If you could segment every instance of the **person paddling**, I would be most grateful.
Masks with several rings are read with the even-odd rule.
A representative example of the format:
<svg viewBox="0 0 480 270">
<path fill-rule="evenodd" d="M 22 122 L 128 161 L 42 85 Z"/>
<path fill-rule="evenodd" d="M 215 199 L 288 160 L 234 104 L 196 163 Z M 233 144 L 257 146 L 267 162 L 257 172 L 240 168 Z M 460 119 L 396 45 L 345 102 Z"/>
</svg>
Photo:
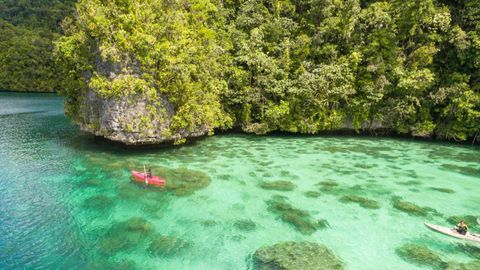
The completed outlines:
<svg viewBox="0 0 480 270">
<path fill-rule="evenodd" d="M 455 229 L 459 234 L 466 235 L 466 234 L 468 230 L 468 226 L 465 222 L 464 220 L 461 220 L 457 225 L 455 228 Z"/>
<path fill-rule="evenodd" d="M 151 167 L 148 168 L 148 172 L 145 166 L 144 164 L 144 172 L 145 180 L 145 184 L 148 184 L 148 179 L 152 177 Z"/>
<path fill-rule="evenodd" d="M 152 171 L 151 167 L 149 167 L 147 173 L 147 177 L 150 178 L 152 177 Z"/>
</svg>

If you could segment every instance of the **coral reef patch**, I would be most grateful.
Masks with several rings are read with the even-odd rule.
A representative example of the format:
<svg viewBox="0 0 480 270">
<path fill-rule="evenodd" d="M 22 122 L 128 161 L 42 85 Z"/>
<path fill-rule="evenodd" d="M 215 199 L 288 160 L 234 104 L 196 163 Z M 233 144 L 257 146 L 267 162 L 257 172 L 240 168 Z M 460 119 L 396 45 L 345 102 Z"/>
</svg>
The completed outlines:
<svg viewBox="0 0 480 270">
<path fill-rule="evenodd" d="M 259 185 L 262 189 L 270 190 L 285 191 L 291 191 L 295 189 L 295 185 L 292 182 L 288 181 L 271 181 L 269 182 L 264 182 Z"/>
<path fill-rule="evenodd" d="M 364 208 L 371 209 L 378 209 L 380 208 L 380 204 L 376 201 L 375 200 L 367 199 L 367 198 L 355 195 L 346 195 L 348 196 L 343 196 L 338 200 L 344 203 L 355 203 L 359 205 Z"/>
<path fill-rule="evenodd" d="M 268 210 L 278 216 L 280 220 L 293 226 L 297 230 L 303 234 L 309 235 L 315 232 L 319 229 L 322 229 L 328 226 L 328 222 L 324 219 L 317 221 L 313 220 L 309 213 L 307 211 L 295 208 L 285 198 L 281 196 L 275 196 L 266 202 L 268 206 Z"/>
<path fill-rule="evenodd" d="M 290 241 L 275 244 L 271 246 L 259 248 L 253 255 L 253 269 L 258 270 L 339 270 L 344 269 L 343 261 L 325 246 L 310 242 L 296 242 Z"/>
</svg>

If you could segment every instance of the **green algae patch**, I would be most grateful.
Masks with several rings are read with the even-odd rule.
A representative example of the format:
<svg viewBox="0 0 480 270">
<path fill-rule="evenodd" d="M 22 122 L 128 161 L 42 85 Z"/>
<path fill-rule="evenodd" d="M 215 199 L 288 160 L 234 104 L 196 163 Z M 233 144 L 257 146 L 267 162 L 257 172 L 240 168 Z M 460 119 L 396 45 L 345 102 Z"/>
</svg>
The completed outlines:
<svg viewBox="0 0 480 270">
<path fill-rule="evenodd" d="M 296 187 L 292 182 L 288 181 L 272 181 L 270 182 L 264 182 L 259 185 L 262 189 L 270 190 L 285 191 L 291 191 L 295 189 Z"/>
<path fill-rule="evenodd" d="M 446 170 L 451 171 L 453 171 L 463 175 L 476 177 L 480 175 L 480 168 L 479 168 L 472 166 L 461 166 L 453 164 L 442 164 L 441 167 Z"/>
<path fill-rule="evenodd" d="M 413 244 L 406 244 L 396 249 L 397 255 L 401 257 L 405 261 L 413 263 L 420 266 L 429 266 L 437 269 L 444 268 L 445 264 L 439 255 L 434 252 L 425 246 Z"/>
<path fill-rule="evenodd" d="M 478 260 L 467 263 L 452 261 L 448 262 L 441 259 L 440 255 L 439 255 L 425 246 L 413 244 L 408 244 L 396 249 L 396 253 L 403 259 L 408 262 L 415 264 L 419 266 L 426 266 L 430 267 L 434 269 L 453 270 L 475 270 L 480 269 L 480 262 L 478 259 L 479 254 L 478 253 L 480 248 L 474 246 L 468 245 L 459 245 L 461 249 L 461 252 L 466 254 Z"/>
<path fill-rule="evenodd" d="M 417 180 L 408 180 L 410 181 L 396 182 L 400 185 L 407 186 L 418 186 L 422 184 L 423 183 Z"/>
<path fill-rule="evenodd" d="M 468 256 L 478 260 L 480 260 L 480 247 L 478 246 L 467 244 L 457 244 L 457 249 L 463 253 L 464 254 L 468 255 Z"/>
<path fill-rule="evenodd" d="M 143 242 L 146 238 L 154 232 L 154 229 L 152 224 L 143 218 L 138 217 L 134 217 L 122 222 L 119 222 L 112 225 L 103 238 L 100 242 L 100 249 L 101 253 L 108 255 L 112 255 L 118 252 L 128 250 L 138 245 Z"/>
<path fill-rule="evenodd" d="M 472 261 L 474 262 L 465 263 L 453 262 L 447 262 L 444 268 L 446 270 L 476 270 L 480 269 L 480 261 Z"/>
<path fill-rule="evenodd" d="M 91 270 L 103 270 L 107 269 L 124 270 L 134 270 L 139 268 L 136 265 L 134 261 L 124 259 L 117 262 L 112 262 L 105 259 L 99 259 L 97 260 L 89 261 L 89 262 L 85 267 L 80 269 Z"/>
<path fill-rule="evenodd" d="M 426 216 L 430 214 L 437 214 L 438 216 L 438 212 L 435 209 L 427 207 L 421 207 L 411 202 L 403 201 L 400 197 L 396 196 L 394 196 L 393 198 L 392 196 L 392 201 L 393 207 L 410 215 L 417 216 Z"/>
<path fill-rule="evenodd" d="M 208 220 L 204 220 L 200 222 L 202 226 L 207 227 L 213 227 L 217 225 L 217 222 L 214 220 L 206 219 Z"/>
<path fill-rule="evenodd" d="M 325 246 L 310 242 L 297 242 L 289 241 L 275 244 L 271 246 L 263 247 L 259 249 L 254 253 L 252 258 L 253 264 L 253 269 L 258 270 L 317 270 L 321 269 L 336 270 L 344 269 L 344 265 L 340 258 Z"/>
<path fill-rule="evenodd" d="M 346 196 L 342 196 L 339 200 L 340 202 L 345 203 L 355 203 L 359 205 L 364 208 L 371 209 L 379 209 L 380 207 L 379 203 L 377 201 L 365 198 L 360 196 L 354 195 L 348 195 Z"/>
<path fill-rule="evenodd" d="M 323 191 L 328 192 L 336 190 L 339 186 L 339 184 L 337 182 L 333 181 L 323 181 L 316 184 L 321 187 L 319 188 Z"/>
<path fill-rule="evenodd" d="M 317 198 L 321 196 L 321 193 L 317 191 L 308 191 L 304 192 L 304 195 L 309 198 Z"/>
<path fill-rule="evenodd" d="M 438 191 L 439 192 L 451 194 L 455 193 L 455 191 L 451 189 L 447 188 L 431 187 L 430 190 Z"/>
<path fill-rule="evenodd" d="M 333 181 L 323 181 L 316 184 L 323 187 L 337 187 L 340 185 L 337 182 Z"/>
<path fill-rule="evenodd" d="M 118 186 L 116 191 L 118 196 L 123 199 L 136 199 L 140 198 L 145 195 L 146 191 L 146 189 L 141 186 L 134 183 L 128 182 L 124 182 Z"/>
<path fill-rule="evenodd" d="M 319 229 L 323 229 L 329 227 L 330 227 L 330 226 L 329 222 L 325 219 L 319 219 L 316 223 L 317 228 Z"/>
<path fill-rule="evenodd" d="M 308 212 L 294 207 L 283 197 L 275 196 L 271 200 L 267 200 L 268 210 L 278 216 L 282 221 L 291 225 L 297 230 L 303 234 L 309 235 L 315 232 L 319 229 L 325 228 L 325 220 L 314 221 Z"/>
<path fill-rule="evenodd" d="M 256 223 L 248 219 L 243 219 L 235 221 L 234 226 L 238 229 L 242 231 L 251 232 L 249 231 L 254 231 L 256 228 Z"/>
<path fill-rule="evenodd" d="M 219 175 L 218 177 L 220 180 L 224 180 L 227 181 L 232 179 L 233 177 L 232 175 L 226 174 L 221 174 L 223 175 Z"/>
<path fill-rule="evenodd" d="M 172 192 L 176 196 L 187 196 L 193 194 L 195 191 L 208 187 L 211 181 L 210 177 L 206 174 L 200 171 L 192 170 L 186 168 L 182 168 L 174 169 L 162 167 L 158 167 L 153 169 L 153 173 L 162 177 L 166 180 L 165 190 Z"/>
<path fill-rule="evenodd" d="M 163 217 L 165 213 L 165 209 L 169 207 L 169 201 L 164 199 L 164 197 L 157 198 L 153 198 L 149 196 L 147 196 L 144 198 L 139 200 L 140 205 L 139 206 L 142 211 L 148 215 L 154 218 L 159 218 Z"/>
<path fill-rule="evenodd" d="M 78 183 L 78 186 L 82 188 L 91 187 L 97 187 L 101 186 L 102 182 L 96 178 L 91 178 L 87 179 Z"/>
<path fill-rule="evenodd" d="M 480 230 L 480 226 L 477 221 L 477 216 L 469 215 L 464 215 L 460 216 L 451 216 L 446 219 L 446 220 L 450 225 L 454 226 L 458 224 L 461 220 L 464 220 L 466 222 L 470 229 Z"/>
<path fill-rule="evenodd" d="M 190 243 L 182 239 L 177 237 L 171 236 L 156 235 L 153 240 L 149 245 L 147 250 L 151 254 L 155 256 L 167 257 L 181 254 L 181 253 L 191 247 Z"/>
<path fill-rule="evenodd" d="M 270 178 L 274 176 L 269 172 L 266 172 L 262 174 L 262 177 L 266 178 Z"/>
<path fill-rule="evenodd" d="M 114 205 L 115 201 L 111 198 L 107 196 L 103 195 L 96 195 L 86 199 L 84 202 L 84 207 L 91 209 L 104 210 L 110 208 Z"/>
<path fill-rule="evenodd" d="M 247 238 L 243 235 L 234 235 L 229 238 L 236 242 L 240 242 L 246 239 Z"/>
</svg>

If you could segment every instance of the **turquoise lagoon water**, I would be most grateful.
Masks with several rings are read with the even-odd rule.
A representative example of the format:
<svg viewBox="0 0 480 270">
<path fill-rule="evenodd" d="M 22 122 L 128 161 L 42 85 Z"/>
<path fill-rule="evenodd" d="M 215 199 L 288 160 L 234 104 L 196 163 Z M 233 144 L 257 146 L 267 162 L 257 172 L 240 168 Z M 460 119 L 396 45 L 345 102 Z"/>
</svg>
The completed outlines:
<svg viewBox="0 0 480 270">
<path fill-rule="evenodd" d="M 258 248 L 288 240 L 316 242 L 330 248 L 344 263 L 346 269 L 420 269 L 429 267 L 401 257 L 397 251 L 402 246 L 412 244 L 428 247 L 445 261 L 471 262 L 479 257 L 465 252 L 463 242 L 426 230 L 423 221 L 449 226 L 448 217 L 458 215 L 480 216 L 480 151 L 478 147 L 394 139 L 354 137 L 262 137 L 242 135 L 223 135 L 206 138 L 187 146 L 150 149 L 130 149 L 97 140 L 77 130 L 63 115 L 62 99 L 52 95 L 0 93 L 0 269 L 118 269 L 125 268 L 148 269 L 252 269 L 251 256 Z M 182 196 L 137 185 L 129 182 L 129 169 L 138 168 L 142 164 L 172 169 L 185 168 L 205 173 L 211 180 L 209 185 L 190 194 Z M 330 226 L 306 233 L 269 210 L 268 202 L 280 195 L 294 208 L 308 212 L 311 220 L 326 220 Z M 292 191 L 279 191 L 260 188 L 261 183 L 280 180 L 295 184 Z M 167 251 L 153 254 L 149 244 L 161 235 L 166 237 Z M 351 195 L 376 201 L 375 207 L 368 208 L 357 203 L 344 202 Z M 415 213 L 407 210 L 410 202 L 427 212 Z M 406 203 L 407 208 L 395 207 L 398 201 Z M 141 225 L 124 225 L 133 220 Z M 315 191 L 314 196 L 305 196 L 308 191 Z M 248 227 L 238 226 L 243 221 Z"/>
</svg>

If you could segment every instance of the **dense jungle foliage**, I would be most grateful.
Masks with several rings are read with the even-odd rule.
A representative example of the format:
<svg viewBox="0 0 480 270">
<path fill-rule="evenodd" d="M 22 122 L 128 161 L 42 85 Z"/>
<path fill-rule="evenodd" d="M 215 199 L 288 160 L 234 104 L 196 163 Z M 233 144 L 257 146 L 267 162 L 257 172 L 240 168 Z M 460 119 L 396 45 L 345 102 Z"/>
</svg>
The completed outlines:
<svg viewBox="0 0 480 270">
<path fill-rule="evenodd" d="M 76 13 L 63 21 L 64 36 L 56 43 L 56 68 L 63 79 L 60 89 L 67 97 L 67 114 L 78 121 L 83 122 L 81 105 L 88 88 L 107 98 L 141 95 L 146 96 L 152 104 L 160 104 L 163 97 L 176 107 L 170 132 L 202 126 L 210 128 L 227 128 L 237 125 L 249 132 L 264 133 L 277 130 L 291 132 L 310 133 L 346 127 L 362 130 L 382 128 L 405 134 L 463 140 L 475 138 L 480 134 L 480 0 L 244 0 L 80 0 L 76 5 Z M 162 112 L 151 110 L 150 120 L 157 119 Z"/>
<path fill-rule="evenodd" d="M 61 28 L 60 24 L 64 17 L 72 13 L 75 0 L 24 0 L 20 1 L 16 0 L 0 0 L 0 90 L 31 91 L 35 91 L 50 92 L 58 89 L 59 80 L 58 71 L 54 63 L 53 54 L 54 42 L 58 37 L 61 32 Z"/>
</svg>

